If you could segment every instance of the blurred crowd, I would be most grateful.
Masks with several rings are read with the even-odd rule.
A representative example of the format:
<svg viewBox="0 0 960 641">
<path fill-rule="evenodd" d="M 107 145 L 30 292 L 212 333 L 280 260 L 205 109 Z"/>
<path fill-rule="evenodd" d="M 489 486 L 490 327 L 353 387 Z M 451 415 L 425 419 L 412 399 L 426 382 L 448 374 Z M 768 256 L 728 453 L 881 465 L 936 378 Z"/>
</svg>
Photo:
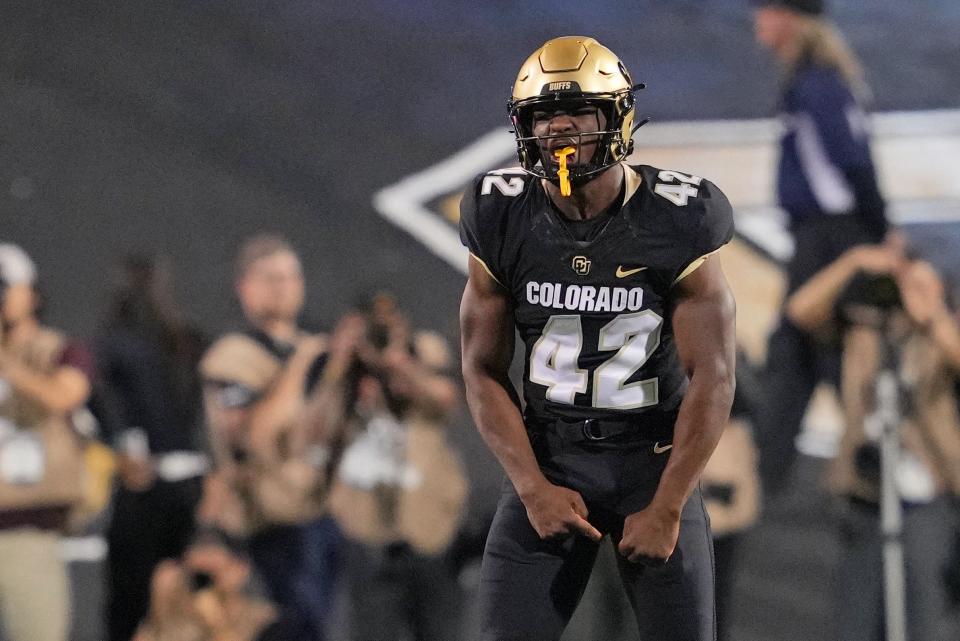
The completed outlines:
<svg viewBox="0 0 960 641">
<path fill-rule="evenodd" d="M 328 334 L 300 326 L 306 284 L 295 248 L 277 235 L 249 238 L 237 252 L 233 286 L 246 323 L 213 338 L 191 325 L 174 295 L 173 268 L 161 258 L 133 255 L 119 263 L 108 309 L 93 340 L 81 341 L 44 323 L 37 267 L 19 246 L 0 243 L 0 619 L 9 641 L 67 640 L 71 597 L 60 541 L 108 509 L 105 636 L 109 641 L 424 640 L 465 639 L 466 601 L 457 575 L 465 557 L 479 556 L 481 546 L 462 543 L 468 479 L 446 435 L 461 401 L 455 354 L 442 336 L 413 327 L 393 296 L 383 291 L 342 317 Z M 738 394 L 729 424 L 701 482 L 714 531 L 720 639 L 729 639 L 730 596 L 744 537 L 791 478 L 796 439 L 815 386 L 825 382 L 836 389 L 843 416 L 843 435 L 824 484 L 834 496 L 835 528 L 843 551 L 837 572 L 838 640 L 884 639 L 884 549 L 893 537 L 902 549 L 910 641 L 958 639 L 947 621 L 960 599 L 960 376 L 960 321 L 951 288 L 888 221 L 872 163 L 862 107 L 869 96 L 860 67 L 815 0 L 762 1 L 756 13 L 757 38 L 783 62 L 781 110 L 785 116 L 777 188 L 796 245 L 780 322 L 770 336 L 765 364 L 738 359 Z M 881 530 L 882 488 L 891 469 L 903 527 Z M 885 461 L 880 443 L 892 424 L 899 447 L 896 461 Z M 880 383 L 894 380 L 894 403 Z"/>
<path fill-rule="evenodd" d="M 17 245 L 0 244 L 1 327 L 0 352 L 0 615 L 11 640 L 66 639 L 72 597 L 58 542 L 109 506 L 105 628 L 111 641 L 191 640 L 463 639 L 464 593 L 456 575 L 464 560 L 461 533 L 468 485 L 459 457 L 446 440 L 450 420 L 460 401 L 451 349 L 439 334 L 413 329 L 392 295 L 382 292 L 341 318 L 330 333 L 311 333 L 297 324 L 304 302 L 304 278 L 296 251 L 281 237 L 262 234 L 246 241 L 236 257 L 235 290 L 246 324 L 210 341 L 187 322 L 174 296 L 171 267 L 162 260 L 133 255 L 120 263 L 109 307 L 95 339 L 83 343 L 43 324 L 36 266 Z M 879 526 L 880 470 L 877 381 L 880 371 L 894 367 L 903 392 L 898 490 L 905 507 L 903 536 L 911 610 L 918 639 L 939 639 L 936 626 L 947 616 L 949 597 L 958 598 L 956 501 L 960 491 L 960 422 L 957 402 L 960 365 L 960 324 L 934 267 L 910 254 L 902 234 L 893 231 L 881 243 L 855 243 L 796 287 L 784 302 L 784 317 L 820 352 L 840 355 L 838 388 L 847 428 L 825 484 L 838 496 L 838 529 L 844 549 L 838 584 L 847 603 L 858 603 L 852 625 L 837 638 L 847 639 L 882 622 L 882 534 Z M 761 459 L 787 477 L 793 457 L 776 459 L 800 426 L 780 425 L 756 439 L 765 405 L 776 391 L 741 353 L 733 414 L 702 481 L 715 539 L 718 616 L 727 621 L 741 541 L 761 515 Z M 782 482 L 769 482 L 768 499 L 776 498 Z M 757 452 L 756 441 L 777 443 L 771 450 Z M 332 627 L 338 597 L 345 612 Z"/>
<path fill-rule="evenodd" d="M 314 640 L 326 638 L 337 594 L 346 593 L 350 638 L 456 639 L 460 592 L 450 551 L 461 525 L 468 488 L 461 462 L 445 438 L 449 420 L 459 403 L 459 391 L 450 373 L 454 357 L 442 336 L 413 328 L 390 294 L 382 292 L 341 318 L 331 333 L 311 333 L 298 324 L 304 301 L 304 277 L 296 251 L 281 237 L 264 235 L 249 239 L 238 252 L 234 286 L 246 323 L 211 342 L 187 322 L 174 296 L 171 269 L 163 260 L 133 255 L 122 262 L 107 314 L 95 339 L 85 345 L 41 324 L 36 265 L 17 245 L 0 244 L 0 281 L 3 285 L 0 420 L 0 565 L 7 580 L 0 580 L 3 626 L 14 641 L 66 639 L 70 604 L 67 574 L 57 547 L 61 534 L 76 530 L 109 502 L 106 627 L 109 640 Z"/>
<path fill-rule="evenodd" d="M 210 342 L 186 322 L 174 296 L 170 267 L 161 260 L 129 256 L 120 266 L 109 308 L 96 339 L 85 345 L 41 324 L 36 266 L 18 246 L 0 245 L 3 332 L 0 353 L 0 558 L 3 625 L 12 640 L 66 639 L 70 602 L 67 574 L 57 548 L 61 534 L 79 529 L 109 502 L 106 624 L 110 640 L 327 639 L 337 593 L 347 595 L 346 627 L 353 639 L 460 639 L 462 593 L 451 552 L 462 520 L 468 485 L 459 459 L 446 440 L 447 425 L 460 400 L 450 349 L 440 335 L 413 329 L 392 296 L 384 292 L 342 317 L 330 334 L 308 332 L 297 324 L 304 301 L 304 278 L 296 252 L 283 238 L 263 234 L 247 241 L 238 253 L 234 287 L 247 324 Z M 947 302 L 946 287 L 931 265 L 910 255 L 900 232 L 879 243 L 855 243 L 796 287 L 785 300 L 784 316 L 819 352 L 840 354 L 838 386 L 847 427 L 827 482 L 839 499 L 838 525 L 844 550 L 839 576 L 846 602 L 858 604 L 842 640 L 881 624 L 880 434 L 870 419 L 877 410 L 877 374 L 892 366 L 903 389 L 898 489 L 906 507 L 903 536 L 916 638 L 935 639 L 952 587 L 956 596 L 956 498 L 960 493 L 960 423 L 957 410 L 960 324 Z M 715 538 L 719 617 L 727 617 L 740 541 L 761 512 L 760 471 L 753 433 L 774 390 L 741 354 L 734 413 L 702 480 Z M 778 445 L 764 455 L 775 458 L 800 426 L 780 425 L 762 436 Z M 781 475 L 788 475 L 791 459 L 774 459 Z M 768 483 L 774 498 L 783 482 Z"/>
</svg>

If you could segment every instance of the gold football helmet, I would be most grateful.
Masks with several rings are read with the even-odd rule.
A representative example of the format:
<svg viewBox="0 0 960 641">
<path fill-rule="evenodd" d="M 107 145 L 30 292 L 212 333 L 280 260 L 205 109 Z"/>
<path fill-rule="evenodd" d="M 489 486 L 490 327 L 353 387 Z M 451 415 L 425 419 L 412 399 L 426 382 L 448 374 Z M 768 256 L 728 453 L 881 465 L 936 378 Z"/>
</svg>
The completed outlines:
<svg viewBox="0 0 960 641">
<path fill-rule="evenodd" d="M 548 142 L 552 138 L 571 138 L 570 134 L 535 136 L 533 132 L 533 112 L 581 107 L 585 104 L 596 106 L 606 117 L 606 127 L 601 130 L 580 132 L 574 136 L 578 144 L 598 141 L 597 148 L 590 161 L 571 168 L 568 178 L 575 183 L 584 183 L 627 157 L 632 152 L 632 135 L 644 122 L 634 126 L 635 106 L 634 90 L 643 88 L 642 84 L 634 85 L 626 68 L 616 55 L 593 38 L 580 36 L 565 36 L 549 40 L 532 54 L 521 67 L 508 106 L 516 138 L 519 161 L 524 170 L 533 175 L 558 182 L 556 162 L 543 161 Z"/>
</svg>

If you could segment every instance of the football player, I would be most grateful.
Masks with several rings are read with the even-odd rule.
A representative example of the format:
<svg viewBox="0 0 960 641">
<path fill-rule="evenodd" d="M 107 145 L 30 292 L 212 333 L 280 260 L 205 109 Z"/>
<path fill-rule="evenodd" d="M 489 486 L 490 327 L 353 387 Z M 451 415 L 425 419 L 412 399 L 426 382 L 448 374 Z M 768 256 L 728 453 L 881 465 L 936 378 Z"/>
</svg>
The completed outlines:
<svg viewBox="0 0 960 641">
<path fill-rule="evenodd" d="M 583 592 L 602 538 L 607 534 L 618 550 L 619 571 L 644 639 L 707 641 L 715 637 L 711 538 L 698 480 L 727 420 L 734 390 L 734 302 L 715 253 L 733 234 L 731 205 L 717 187 L 700 177 L 626 162 L 633 143 L 636 86 L 619 58 L 591 37 L 564 37 L 550 40 L 532 54 L 520 69 L 509 105 L 521 167 L 484 173 L 468 189 L 461 204 L 461 237 L 471 254 L 468 281 L 461 304 L 463 368 L 469 405 L 477 427 L 508 475 L 487 542 L 480 581 L 483 640 L 558 640 Z M 516 328 L 525 344 L 524 409 L 508 377 Z"/>
</svg>

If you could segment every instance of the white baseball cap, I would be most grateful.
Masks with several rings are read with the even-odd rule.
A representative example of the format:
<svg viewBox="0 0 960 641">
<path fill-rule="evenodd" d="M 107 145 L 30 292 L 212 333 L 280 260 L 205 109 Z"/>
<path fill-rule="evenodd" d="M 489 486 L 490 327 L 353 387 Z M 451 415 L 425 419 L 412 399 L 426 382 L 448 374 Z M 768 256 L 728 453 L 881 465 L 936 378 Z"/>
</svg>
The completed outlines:
<svg viewBox="0 0 960 641">
<path fill-rule="evenodd" d="M 16 245 L 3 242 L 0 246 L 0 279 L 8 285 L 27 284 L 33 285 L 36 280 L 36 269 L 34 263 L 23 249 Z"/>
</svg>

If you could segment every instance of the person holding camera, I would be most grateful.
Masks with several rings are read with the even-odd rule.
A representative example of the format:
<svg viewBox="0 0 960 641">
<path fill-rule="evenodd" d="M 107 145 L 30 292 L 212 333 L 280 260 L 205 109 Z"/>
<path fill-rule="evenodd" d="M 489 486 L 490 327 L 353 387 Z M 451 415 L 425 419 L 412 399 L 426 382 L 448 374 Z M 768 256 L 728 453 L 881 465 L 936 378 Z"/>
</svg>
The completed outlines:
<svg viewBox="0 0 960 641">
<path fill-rule="evenodd" d="M 358 641 L 412 638 L 425 641 L 461 638 L 459 588 L 445 555 L 460 526 L 467 489 L 461 462 L 446 442 L 447 422 L 460 397 L 446 369 L 452 361 L 444 339 L 430 332 L 413 332 L 390 294 L 378 294 L 366 316 L 348 315 L 334 334 L 328 368 L 332 381 L 335 371 L 350 371 L 341 381 L 342 392 L 330 397 L 348 400 L 335 411 L 327 413 L 323 421 L 344 424 L 338 431 L 347 435 L 338 462 L 330 498 L 331 508 L 350 543 L 347 576 L 349 603 L 350 638 Z"/>
<path fill-rule="evenodd" d="M 880 529 L 880 436 L 869 417 L 877 407 L 876 380 L 890 350 L 903 396 L 900 435 L 902 453 L 896 464 L 896 486 L 904 508 L 903 537 L 906 577 L 907 627 L 911 641 L 935 641 L 957 638 L 957 629 L 949 633 L 946 617 L 947 599 L 943 576 L 955 520 L 950 500 L 960 495 L 960 420 L 955 386 L 960 365 L 960 326 L 947 305 L 942 281 L 929 263 L 905 258 L 898 236 L 881 245 L 862 245 L 850 249 L 804 284 L 787 300 L 787 311 L 793 323 L 823 340 L 840 342 L 842 349 L 841 395 L 846 428 L 829 476 L 829 486 L 841 499 L 841 561 L 837 571 L 841 609 L 838 637 L 846 641 L 874 641 L 882 636 L 883 539 Z"/>
<path fill-rule="evenodd" d="M 80 502 L 83 490 L 84 470 L 79 438 L 73 429 L 72 414 L 87 402 L 93 366 L 90 354 L 58 331 L 44 326 L 38 319 L 39 297 L 36 287 L 36 268 L 27 254 L 17 245 L 0 244 L 0 617 L 10 641 L 66 641 L 69 627 L 70 595 L 67 568 L 59 554 L 60 532 L 65 528 L 72 508 Z"/>
<path fill-rule="evenodd" d="M 151 582 L 151 607 L 147 617 L 139 627 L 132 641 L 289 641 L 296 638 L 297 631 L 270 602 L 256 595 L 251 588 L 251 566 L 244 549 L 230 538 L 207 532 L 191 545 L 182 559 L 169 559 L 158 565 Z"/>
<path fill-rule="evenodd" d="M 297 323 L 304 300 L 304 281 L 299 257 L 284 239 L 263 234 L 247 241 L 239 252 L 236 270 L 236 291 L 247 322 L 246 330 L 224 334 L 205 354 L 200 364 L 215 469 L 207 481 L 199 513 L 200 520 L 247 541 L 254 569 L 262 576 L 275 603 L 302 623 L 301 639 L 323 639 L 340 561 L 341 534 L 334 520 L 326 514 L 328 463 L 326 446 L 316 441 L 305 415 L 328 362 L 326 337 L 305 332 Z"/>
</svg>

